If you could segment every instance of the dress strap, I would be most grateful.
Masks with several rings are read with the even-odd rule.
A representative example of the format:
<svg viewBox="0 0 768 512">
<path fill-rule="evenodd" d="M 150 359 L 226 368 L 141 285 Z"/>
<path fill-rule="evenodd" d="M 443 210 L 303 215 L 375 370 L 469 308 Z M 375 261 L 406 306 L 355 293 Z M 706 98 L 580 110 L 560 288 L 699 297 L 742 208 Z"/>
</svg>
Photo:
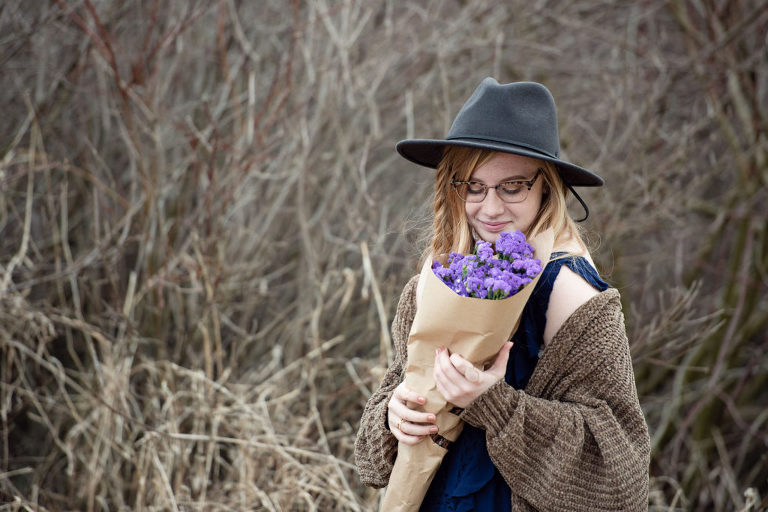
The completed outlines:
<svg viewBox="0 0 768 512">
<path fill-rule="evenodd" d="M 539 302 L 538 306 L 545 306 L 541 309 L 546 313 L 554 283 L 563 265 L 567 266 L 569 269 L 581 277 L 597 290 L 602 292 L 609 287 L 609 284 L 601 278 L 597 271 L 584 256 L 570 255 L 564 252 L 556 252 L 552 254 L 548 264 L 545 268 L 539 281 L 533 293 Z"/>
</svg>

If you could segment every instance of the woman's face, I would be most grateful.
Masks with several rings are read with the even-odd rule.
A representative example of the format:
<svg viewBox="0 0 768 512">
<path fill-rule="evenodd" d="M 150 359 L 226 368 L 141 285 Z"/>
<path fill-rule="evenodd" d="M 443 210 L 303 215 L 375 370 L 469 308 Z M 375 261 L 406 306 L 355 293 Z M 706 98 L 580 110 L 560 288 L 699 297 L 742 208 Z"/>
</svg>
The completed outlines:
<svg viewBox="0 0 768 512">
<path fill-rule="evenodd" d="M 510 203 L 502 201 L 495 189 L 488 189 L 487 194 L 483 201 L 478 203 L 465 202 L 465 210 L 469 224 L 483 240 L 494 243 L 501 233 L 519 230 L 525 233 L 536 217 L 541 205 L 544 182 L 543 176 L 539 175 L 530 191 L 522 202 Z M 536 159 L 505 153 L 498 153 L 475 170 L 468 181 L 478 182 L 491 187 L 507 181 L 528 181 L 533 180 L 542 164 Z"/>
</svg>

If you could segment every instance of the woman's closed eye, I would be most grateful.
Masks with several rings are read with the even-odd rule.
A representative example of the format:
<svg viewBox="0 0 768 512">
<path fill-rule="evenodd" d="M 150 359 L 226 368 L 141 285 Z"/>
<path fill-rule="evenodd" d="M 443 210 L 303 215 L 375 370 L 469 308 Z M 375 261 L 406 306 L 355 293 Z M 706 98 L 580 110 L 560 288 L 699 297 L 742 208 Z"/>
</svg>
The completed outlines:
<svg viewBox="0 0 768 512">
<path fill-rule="evenodd" d="M 498 185 L 497 191 L 504 195 L 508 197 L 514 197 L 522 193 L 527 188 L 525 183 L 517 181 L 512 181 L 510 182 L 505 182 Z"/>
<path fill-rule="evenodd" d="M 481 195 L 485 193 L 486 187 L 483 183 L 476 182 L 471 181 L 466 184 L 468 194 L 477 195 Z"/>
</svg>

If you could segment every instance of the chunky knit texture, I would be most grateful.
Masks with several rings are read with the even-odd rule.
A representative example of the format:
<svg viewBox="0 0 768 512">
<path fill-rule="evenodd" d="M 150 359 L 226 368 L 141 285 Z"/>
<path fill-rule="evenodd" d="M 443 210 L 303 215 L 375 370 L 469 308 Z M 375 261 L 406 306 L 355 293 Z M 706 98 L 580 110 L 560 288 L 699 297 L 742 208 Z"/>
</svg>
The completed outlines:
<svg viewBox="0 0 768 512">
<path fill-rule="evenodd" d="M 648 470 L 650 452 L 648 430 L 637 396 L 619 294 L 616 289 L 608 289 L 586 303 L 570 316 L 545 349 L 526 389 L 519 392 L 501 380 L 468 406 L 461 415 L 463 420 L 486 431 L 488 453 L 512 490 L 512 510 L 562 510 L 625 511 L 647 510 Z M 401 296 L 392 326 L 394 360 L 384 377 L 380 387 L 370 398 L 363 413 L 355 447 L 356 462 L 361 480 L 367 485 L 379 488 L 387 485 L 397 451 L 397 441 L 387 428 L 387 404 L 394 389 L 403 380 L 408 336 L 415 312 L 416 276 L 409 281 Z"/>
</svg>

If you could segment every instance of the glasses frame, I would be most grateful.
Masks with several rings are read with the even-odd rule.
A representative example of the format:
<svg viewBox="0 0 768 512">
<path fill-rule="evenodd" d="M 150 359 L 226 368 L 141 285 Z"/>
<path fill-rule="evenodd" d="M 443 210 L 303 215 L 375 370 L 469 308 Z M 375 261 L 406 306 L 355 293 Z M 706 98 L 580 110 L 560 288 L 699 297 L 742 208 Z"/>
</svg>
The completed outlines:
<svg viewBox="0 0 768 512">
<path fill-rule="evenodd" d="M 487 195 L 489 189 L 494 189 L 498 197 L 504 202 L 508 204 L 514 204 L 522 202 L 527 198 L 527 192 L 525 197 L 519 201 L 506 201 L 502 196 L 498 194 L 498 187 L 509 184 L 524 185 L 527 187 L 527 191 L 530 192 L 540 174 L 544 173 L 542 169 L 538 168 L 536 173 L 531 180 L 516 180 L 504 181 L 494 186 L 490 186 L 474 181 L 462 181 L 452 180 L 451 184 L 457 195 L 462 201 L 475 204 L 484 201 Z M 462 198 L 458 191 L 457 187 L 460 185 L 467 185 L 471 183 L 483 187 L 483 194 L 479 201 L 467 201 L 467 199 Z"/>
</svg>

